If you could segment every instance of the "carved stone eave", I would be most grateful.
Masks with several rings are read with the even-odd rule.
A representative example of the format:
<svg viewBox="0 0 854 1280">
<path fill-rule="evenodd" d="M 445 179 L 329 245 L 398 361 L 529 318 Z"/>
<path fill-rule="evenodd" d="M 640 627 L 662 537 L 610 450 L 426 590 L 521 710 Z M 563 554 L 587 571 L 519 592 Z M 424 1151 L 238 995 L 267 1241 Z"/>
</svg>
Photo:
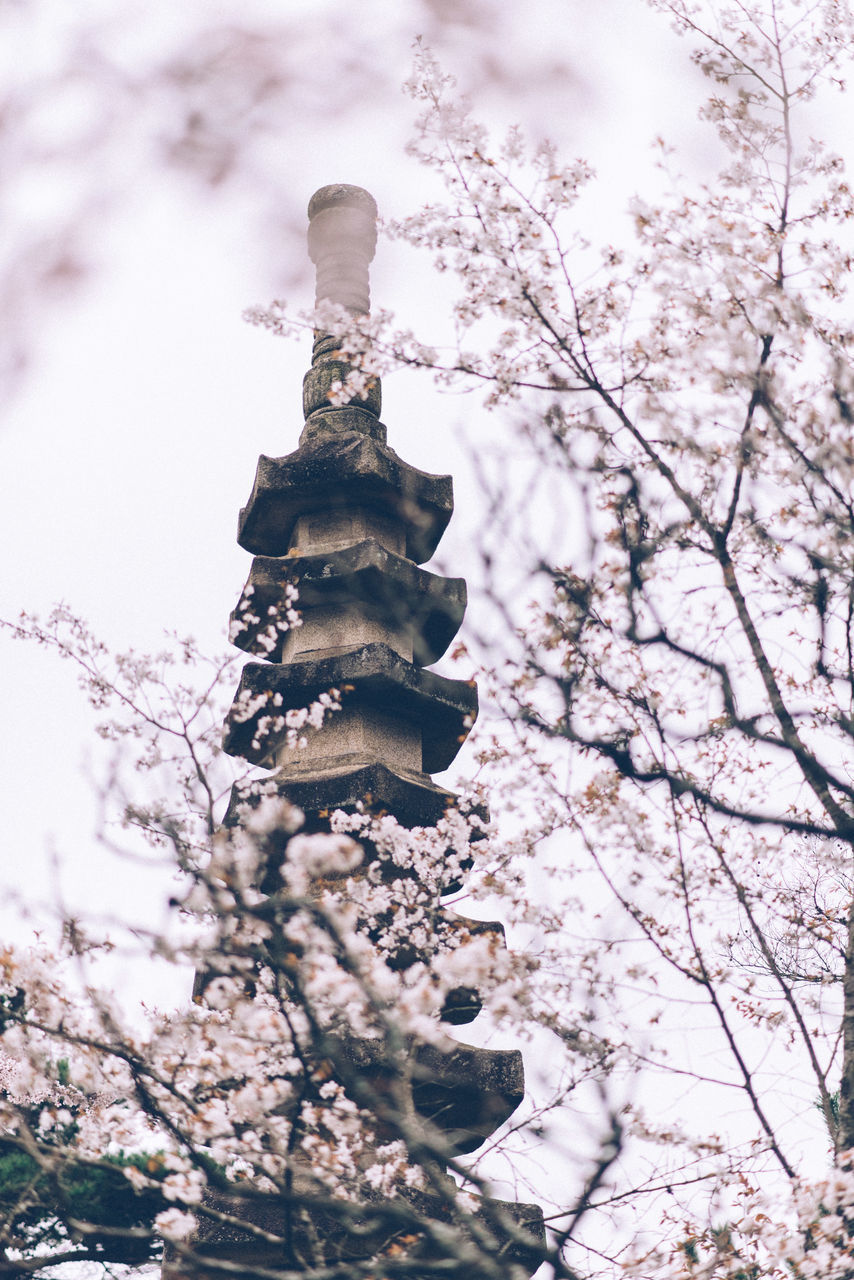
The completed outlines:
<svg viewBox="0 0 854 1280">
<path fill-rule="evenodd" d="M 406 555 L 418 565 L 431 558 L 453 511 L 453 490 L 450 476 L 425 473 L 403 462 L 391 449 L 358 432 L 314 437 L 292 454 L 276 459 L 261 454 L 252 493 L 239 518 L 238 541 L 243 548 L 257 555 L 284 556 L 291 550 L 294 528 L 299 516 L 338 509 L 368 507 L 405 523 Z"/>
<path fill-rule="evenodd" d="M 313 830 L 334 811 L 361 812 L 378 815 L 391 814 L 406 828 L 435 826 L 456 803 L 456 794 L 437 784 L 422 771 L 409 771 L 351 754 L 306 763 L 302 768 L 292 767 L 273 775 L 271 779 L 277 794 L 298 807 L 306 816 L 308 829 Z M 258 804 L 259 796 L 251 794 L 244 795 L 234 790 L 223 825 L 236 825 L 240 806 Z"/>
<path fill-rule="evenodd" d="M 441 772 L 451 764 L 477 715 L 478 699 L 474 682 L 454 680 L 423 669 L 404 659 L 386 644 L 378 643 L 297 660 L 284 665 L 251 663 L 245 666 L 235 703 L 236 708 L 264 699 L 257 712 L 242 721 L 234 712 L 228 722 L 224 742 L 225 751 L 256 764 L 275 761 L 286 731 L 273 729 L 262 735 L 262 720 L 279 717 L 288 710 L 305 707 L 328 690 L 337 689 L 341 693 L 342 710 L 329 713 L 328 725 L 315 733 L 326 734 L 328 743 L 336 736 L 336 719 L 343 720 L 347 712 L 366 709 L 395 719 L 420 731 L 421 768 L 424 773 Z"/>
<path fill-rule="evenodd" d="M 284 633 L 269 619 L 279 619 L 285 611 L 287 587 L 297 588 L 297 607 L 304 624 L 315 611 L 358 605 L 371 610 L 381 626 L 409 637 L 414 663 L 427 667 L 442 656 L 460 628 L 466 607 L 466 585 L 462 578 L 446 578 L 426 571 L 370 538 L 348 546 L 315 555 L 280 557 L 259 556 L 254 559 L 247 584 L 248 606 L 231 613 L 233 644 L 272 663 L 281 663 L 285 646 L 291 646 L 295 654 L 309 647 L 304 641 L 303 627 Z M 247 624 L 246 614 L 258 619 Z"/>
</svg>

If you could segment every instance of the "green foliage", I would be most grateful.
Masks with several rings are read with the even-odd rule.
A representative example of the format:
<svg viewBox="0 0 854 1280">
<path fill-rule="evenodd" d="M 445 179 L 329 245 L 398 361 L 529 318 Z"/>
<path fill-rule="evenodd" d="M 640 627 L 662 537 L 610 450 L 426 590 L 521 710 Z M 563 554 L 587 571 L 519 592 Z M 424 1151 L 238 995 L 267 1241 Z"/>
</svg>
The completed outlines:
<svg viewBox="0 0 854 1280">
<path fill-rule="evenodd" d="M 840 1114 L 840 1090 L 829 1091 L 827 1099 L 830 1116 L 828 1120 L 828 1124 L 831 1140 L 835 1143 L 837 1138 Z M 826 1116 L 826 1108 L 822 1105 L 822 1101 L 819 1097 L 815 1102 L 814 1106 Z"/>
<path fill-rule="evenodd" d="M 66 1162 L 47 1172 L 29 1153 L 0 1141 L 0 1219 L 10 1226 L 15 1247 L 29 1252 L 41 1248 L 61 1248 L 74 1238 L 63 1222 L 81 1222 L 104 1230 L 85 1234 L 86 1243 L 98 1253 L 109 1243 L 109 1256 L 113 1261 L 141 1262 L 159 1250 L 159 1241 L 117 1237 L 111 1233 L 139 1228 L 150 1230 L 154 1217 L 168 1205 L 159 1190 L 148 1188 L 136 1192 L 123 1172 L 126 1167 L 136 1167 L 155 1179 L 162 1168 L 160 1156 L 143 1153 L 109 1156 L 97 1163 Z"/>
<path fill-rule="evenodd" d="M 697 1247 L 697 1242 L 695 1238 L 691 1237 L 680 1242 L 679 1247 L 684 1255 L 686 1260 L 691 1267 L 696 1266 L 699 1262 L 699 1255 Z"/>
</svg>

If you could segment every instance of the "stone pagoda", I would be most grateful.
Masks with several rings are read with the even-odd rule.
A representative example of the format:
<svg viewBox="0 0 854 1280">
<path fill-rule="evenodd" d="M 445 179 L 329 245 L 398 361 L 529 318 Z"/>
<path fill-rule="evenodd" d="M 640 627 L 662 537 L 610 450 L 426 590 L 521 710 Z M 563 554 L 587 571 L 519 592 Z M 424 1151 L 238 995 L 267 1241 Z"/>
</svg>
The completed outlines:
<svg viewBox="0 0 854 1280">
<path fill-rule="evenodd" d="M 278 459 L 261 455 L 251 496 L 239 516 L 238 542 L 255 557 L 232 630 L 234 642 L 259 660 L 246 665 L 226 732 L 226 751 L 270 770 L 276 792 L 306 813 L 306 831 L 324 830 L 334 810 L 392 814 L 405 827 L 434 826 L 456 799 L 429 776 L 451 765 L 478 712 L 475 682 L 446 678 L 426 669 L 442 656 L 459 629 L 466 604 L 465 582 L 427 572 L 421 565 L 432 556 L 453 512 L 452 481 L 408 466 L 387 444 L 378 378 L 360 398 L 338 407 L 332 392 L 350 371 L 332 336 L 318 332 L 303 387 L 304 425 L 296 451 Z M 445 1045 L 413 1046 L 415 1110 L 445 1134 L 450 1151 L 473 1152 L 510 1116 L 524 1095 L 520 1053 L 470 1048 L 447 1038 Z M 317 270 L 317 303 L 333 302 L 356 314 L 369 312 L 369 267 L 376 245 L 376 204 L 366 191 L 345 184 L 319 189 L 309 204 L 308 250 Z M 534 1270 L 543 1231 L 541 1211 L 532 1206 L 483 1201 L 490 1228 L 509 1233 L 505 1258 Z M 340 691 L 341 707 L 299 747 L 285 728 L 285 712 L 307 706 L 333 689 Z M 447 999 L 441 1018 L 452 1025 L 470 1022 L 481 1008 L 477 993 L 464 987 Z M 285 612 L 296 588 L 301 625 L 281 630 L 271 621 Z M 359 1257 L 359 1246 L 336 1240 L 328 1245 L 334 1257 Z M 208 1249 L 233 1258 L 236 1245 L 209 1239 Z M 371 1074 L 370 1049 L 355 1047 L 360 1070 Z M 501 926 L 464 921 L 472 932 Z"/>
</svg>

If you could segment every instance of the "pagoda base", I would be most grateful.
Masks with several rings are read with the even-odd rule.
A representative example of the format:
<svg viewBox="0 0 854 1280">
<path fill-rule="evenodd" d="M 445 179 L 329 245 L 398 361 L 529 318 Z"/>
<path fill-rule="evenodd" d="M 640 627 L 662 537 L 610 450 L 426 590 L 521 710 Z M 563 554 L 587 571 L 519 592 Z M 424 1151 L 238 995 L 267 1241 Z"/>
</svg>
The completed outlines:
<svg viewBox="0 0 854 1280">
<path fill-rule="evenodd" d="M 448 1239 L 448 1225 L 456 1220 L 460 1231 L 460 1247 L 470 1259 L 474 1241 L 494 1262 L 525 1269 L 530 1277 L 547 1254 L 543 1213 L 539 1206 L 478 1197 L 481 1205 L 469 1215 L 454 1210 L 452 1186 L 446 1199 L 434 1193 L 404 1189 L 395 1197 L 382 1197 L 368 1190 L 354 1201 L 334 1198 L 312 1181 L 312 1188 L 302 1195 L 297 1176 L 291 1191 L 291 1204 L 271 1195 L 254 1197 L 209 1192 L 203 1204 L 232 1222 L 201 1218 L 200 1227 L 188 1243 L 193 1257 L 184 1259 L 178 1247 L 167 1245 L 163 1259 L 163 1280 L 214 1280 L 222 1275 L 221 1266 L 270 1271 L 322 1268 L 337 1264 L 405 1257 L 429 1264 L 453 1258 L 454 1241 Z M 266 1240 L 252 1233 L 252 1227 L 268 1236 Z M 205 1268 L 205 1257 L 213 1264 L 209 1273 Z"/>
</svg>

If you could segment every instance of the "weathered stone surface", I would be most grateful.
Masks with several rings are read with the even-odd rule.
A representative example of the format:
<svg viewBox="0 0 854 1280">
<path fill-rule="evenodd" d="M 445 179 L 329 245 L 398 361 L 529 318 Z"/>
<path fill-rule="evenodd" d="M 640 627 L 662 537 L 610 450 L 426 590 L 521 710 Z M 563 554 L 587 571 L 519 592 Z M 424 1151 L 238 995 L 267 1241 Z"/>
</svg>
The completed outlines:
<svg viewBox="0 0 854 1280">
<path fill-rule="evenodd" d="M 291 547 L 287 558 L 327 553 L 344 549 L 361 541 L 373 539 L 393 554 L 405 555 L 407 534 L 403 520 L 380 508 L 364 505 L 344 504 L 327 510 L 320 509 L 300 516 L 296 520 L 291 538 Z"/>
<path fill-rule="evenodd" d="M 279 660 L 285 665 L 302 657 L 318 657 L 331 648 L 338 649 L 372 643 L 385 643 L 402 657 L 411 661 L 415 656 L 413 630 L 401 621 L 396 621 L 371 604 L 357 599 L 348 603 L 322 604 L 302 612 L 302 625 L 293 629 L 285 636 Z M 260 656 L 264 656 L 262 642 L 258 651 Z M 258 640 L 263 641 L 263 633 Z"/>
<path fill-rule="evenodd" d="M 382 761 L 415 771 L 422 768 L 422 728 L 414 717 L 403 717 L 385 706 L 386 699 L 382 698 L 373 702 L 355 701 L 347 694 L 340 709 L 328 717 L 321 731 L 307 731 L 297 744 L 282 740 L 271 758 L 270 767 L 286 768 L 293 764 L 301 768 L 308 762 L 323 762 L 331 755 L 337 756 L 348 753 Z"/>
<path fill-rule="evenodd" d="M 510 1117 L 524 1097 L 524 1070 L 522 1056 L 518 1050 L 500 1050 L 458 1045 L 447 1051 L 426 1044 L 416 1051 L 415 1060 L 422 1077 L 412 1086 L 417 1110 L 442 1130 L 452 1145 L 461 1153 L 472 1152 Z"/>
<path fill-rule="evenodd" d="M 524 1072 L 521 1053 L 517 1050 L 500 1050 L 479 1048 L 448 1041 L 446 1047 L 424 1044 L 414 1047 L 411 1070 L 413 1100 L 419 1113 L 438 1128 L 455 1151 L 463 1155 L 475 1150 L 508 1119 L 524 1098 Z M 344 1051 L 351 1067 L 365 1080 L 379 1079 L 388 1072 L 382 1043 L 368 1039 L 348 1042 Z"/>
<path fill-rule="evenodd" d="M 335 183 L 323 186 L 314 193 L 308 204 L 308 215 L 310 224 L 322 210 L 339 205 L 345 205 L 362 209 L 375 222 L 378 215 L 378 207 L 372 195 L 364 188 L 350 184 Z"/>
<path fill-rule="evenodd" d="M 428 773 L 443 771 L 453 761 L 477 714 L 477 692 L 473 682 L 453 680 L 422 669 L 405 660 L 385 644 L 371 644 L 285 665 L 248 664 L 244 669 L 235 705 L 250 705 L 254 700 L 264 698 L 253 715 L 241 723 L 231 715 L 225 731 L 225 751 L 259 765 L 273 759 L 285 733 L 270 733 L 263 741 L 257 737 L 260 718 L 280 716 L 289 709 L 306 707 L 322 693 L 334 688 L 341 691 L 344 708 L 372 708 L 421 728 L 423 772 Z"/>
<path fill-rule="evenodd" d="M 448 992 L 439 1016 L 441 1021 L 453 1026 L 464 1025 L 474 1021 L 482 1009 L 482 1001 L 478 991 L 471 987 L 457 987 Z"/>
<path fill-rule="evenodd" d="M 367 409 L 351 404 L 343 407 L 317 409 L 307 418 L 299 440 L 301 446 L 316 437 L 327 435 L 337 435 L 355 432 L 369 436 L 384 446 L 387 442 L 387 427 Z"/>
<path fill-rule="evenodd" d="M 463 579 L 440 577 L 385 549 L 376 539 L 367 539 L 345 548 L 313 556 L 255 557 L 247 584 L 251 589 L 249 613 L 260 620 L 232 633 L 235 646 L 275 662 L 287 661 L 291 656 L 342 643 L 333 639 L 322 646 L 317 639 L 332 632 L 330 616 L 320 612 L 332 606 L 345 610 L 355 602 L 365 606 L 379 625 L 409 638 L 409 654 L 418 666 L 430 665 L 443 655 L 461 625 L 466 605 L 466 587 Z M 294 585 L 299 592 L 297 605 L 304 625 L 282 635 L 270 621 L 283 612 L 286 585 Z M 231 614 L 232 627 L 243 620 L 238 610 Z M 353 634 L 351 643 L 363 638 Z M 404 652 L 390 640 L 391 647 Z"/>
<path fill-rule="evenodd" d="M 277 794 L 299 807 L 306 816 L 305 830 L 326 829 L 329 814 L 337 810 L 347 812 L 390 813 L 405 827 L 431 827 L 436 825 L 456 800 L 455 794 L 439 786 L 423 772 L 411 772 L 351 756 L 328 758 L 320 768 L 316 763 L 300 773 L 292 768 L 273 776 Z M 224 821 L 226 827 L 236 825 L 238 805 L 257 803 L 257 799 L 243 795 L 234 789 Z"/>
<path fill-rule="evenodd" d="M 331 398 L 335 384 L 343 384 L 351 370 L 351 366 L 347 361 L 328 358 L 316 362 L 306 373 L 303 380 L 303 412 L 306 419 L 319 410 L 336 408 L 335 402 Z M 356 397 L 349 402 L 354 408 L 362 408 L 377 419 L 381 411 L 382 401 L 381 383 L 379 378 L 373 378 L 364 396 Z"/>
<path fill-rule="evenodd" d="M 295 452 L 282 458 L 260 456 L 253 491 L 239 518 L 238 543 L 256 555 L 285 556 L 291 548 L 291 537 L 297 518 L 307 513 L 357 505 L 378 509 L 404 521 L 406 528 L 406 555 L 418 565 L 431 557 L 454 509 L 451 477 L 430 475 L 404 463 L 392 450 L 358 431 L 345 434 L 323 434 L 312 438 Z"/>
</svg>

